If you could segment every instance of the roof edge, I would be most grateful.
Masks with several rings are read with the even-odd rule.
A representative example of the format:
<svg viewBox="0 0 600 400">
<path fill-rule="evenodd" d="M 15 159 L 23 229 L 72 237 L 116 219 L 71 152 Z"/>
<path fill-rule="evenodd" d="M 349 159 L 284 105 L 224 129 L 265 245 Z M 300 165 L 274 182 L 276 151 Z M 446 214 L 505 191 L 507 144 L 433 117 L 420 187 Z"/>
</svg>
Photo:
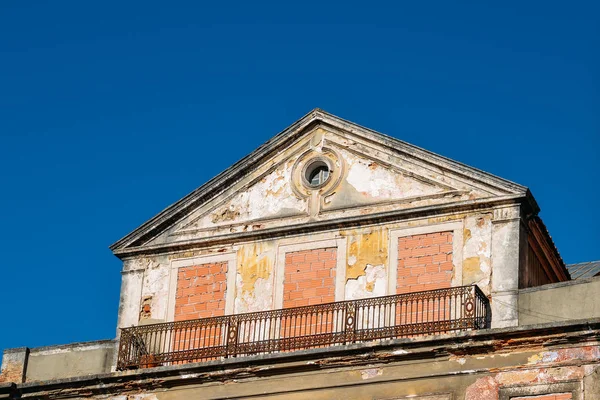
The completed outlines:
<svg viewBox="0 0 600 400">
<path fill-rule="evenodd" d="M 292 133 L 298 133 L 309 126 L 317 119 L 316 114 L 321 109 L 315 108 L 295 122 L 264 143 L 255 150 L 232 165 L 187 195 L 164 209 L 156 215 L 131 232 L 109 246 L 110 251 L 114 251 L 134 241 L 133 238 L 150 230 L 158 226 L 165 220 L 170 220 L 177 209 L 184 207 L 189 206 L 191 202 L 206 196 L 211 191 L 226 183 L 230 178 L 241 170 L 250 167 L 280 144 L 295 137 Z"/>
<path fill-rule="evenodd" d="M 270 139 L 246 156 L 184 197 L 169 206 L 131 232 L 108 247 L 114 253 L 128 246 L 150 239 L 166 229 L 172 222 L 184 216 L 191 209 L 217 195 L 239 179 L 239 175 L 249 170 L 257 164 L 265 157 L 275 152 L 278 147 L 297 139 L 307 132 L 314 123 L 322 123 L 363 136 L 368 135 L 366 139 L 416 158 L 420 158 L 441 168 L 466 177 L 481 181 L 490 186 L 511 193 L 528 193 L 528 188 L 513 182 L 432 152 L 325 112 L 321 109 L 315 108 Z"/>
</svg>

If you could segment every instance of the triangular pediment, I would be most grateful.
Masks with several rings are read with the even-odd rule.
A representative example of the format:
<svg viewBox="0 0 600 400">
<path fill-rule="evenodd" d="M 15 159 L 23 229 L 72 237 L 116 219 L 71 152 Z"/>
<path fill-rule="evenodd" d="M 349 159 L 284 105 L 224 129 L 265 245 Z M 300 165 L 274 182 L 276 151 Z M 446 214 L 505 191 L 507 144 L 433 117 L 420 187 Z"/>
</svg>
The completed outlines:
<svg viewBox="0 0 600 400">
<path fill-rule="evenodd" d="M 343 120 L 319 110 L 315 110 L 241 161 L 112 246 L 116 254 L 129 247 L 154 246 L 292 226 L 300 226 L 330 220 L 380 212 L 525 193 L 527 188 L 485 173 Z M 316 167 L 324 171 L 312 178 Z M 315 183 L 309 179 L 321 179 Z"/>
</svg>

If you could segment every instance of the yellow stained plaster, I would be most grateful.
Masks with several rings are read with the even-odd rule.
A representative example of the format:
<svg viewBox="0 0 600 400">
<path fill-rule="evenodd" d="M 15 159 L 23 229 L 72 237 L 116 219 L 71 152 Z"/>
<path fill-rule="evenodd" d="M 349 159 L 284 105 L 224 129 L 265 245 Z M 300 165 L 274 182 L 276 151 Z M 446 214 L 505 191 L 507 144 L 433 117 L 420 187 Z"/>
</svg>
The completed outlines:
<svg viewBox="0 0 600 400">
<path fill-rule="evenodd" d="M 237 273 L 241 276 L 242 286 L 242 292 L 252 292 L 256 281 L 260 278 L 265 279 L 269 279 L 272 273 L 274 264 L 274 251 L 275 245 L 271 242 L 260 242 L 241 246 L 237 253 Z"/>
<path fill-rule="evenodd" d="M 463 236 L 463 243 L 467 243 L 467 242 L 472 236 L 471 230 L 469 229 L 464 229 Z"/>
<path fill-rule="evenodd" d="M 341 234 L 348 237 L 346 276 L 346 280 L 355 279 L 366 274 L 367 265 L 374 265 L 372 266 L 382 265 L 386 266 L 388 259 L 388 230 L 384 228 L 377 228 L 368 232 L 358 233 L 355 231 L 344 232 Z"/>
<path fill-rule="evenodd" d="M 476 257 L 472 257 L 466 258 L 463 262 L 463 279 L 467 282 L 477 282 L 485 276 L 481 270 L 480 263 L 481 261 L 479 256 L 474 256 Z"/>
</svg>

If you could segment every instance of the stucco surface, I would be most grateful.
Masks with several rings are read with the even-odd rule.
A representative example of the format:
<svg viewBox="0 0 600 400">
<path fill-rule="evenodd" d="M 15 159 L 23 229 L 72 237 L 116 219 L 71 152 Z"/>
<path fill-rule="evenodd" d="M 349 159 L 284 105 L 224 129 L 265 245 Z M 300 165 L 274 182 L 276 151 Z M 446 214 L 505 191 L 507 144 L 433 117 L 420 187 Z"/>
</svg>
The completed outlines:
<svg viewBox="0 0 600 400">
<path fill-rule="evenodd" d="M 600 277 L 588 279 L 582 282 L 576 281 L 566 284 L 550 285 L 519 291 L 519 325 L 527 325 L 576 319 L 600 318 Z"/>
<path fill-rule="evenodd" d="M 93 342 L 84 344 L 77 345 L 49 347 L 37 350 L 32 348 L 27 363 L 26 382 L 39 381 L 46 381 L 72 377 L 103 373 L 110 373 L 116 349 L 116 342 L 102 342 L 98 343 Z"/>
</svg>

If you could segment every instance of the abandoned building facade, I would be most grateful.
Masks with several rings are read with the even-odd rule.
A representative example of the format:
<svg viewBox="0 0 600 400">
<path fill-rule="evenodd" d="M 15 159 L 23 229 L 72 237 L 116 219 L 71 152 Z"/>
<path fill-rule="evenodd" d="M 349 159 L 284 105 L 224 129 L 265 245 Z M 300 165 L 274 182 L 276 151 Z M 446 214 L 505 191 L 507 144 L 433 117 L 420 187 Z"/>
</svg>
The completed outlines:
<svg viewBox="0 0 600 400">
<path fill-rule="evenodd" d="M 586 269 L 587 275 L 573 280 L 538 213 L 540 209 L 529 190 L 522 186 L 373 131 L 315 109 L 256 150 L 110 247 L 123 263 L 117 339 L 50 347 L 6 349 L 0 379 L 0 398 L 189 399 L 268 399 L 563 400 L 600 399 L 600 278 L 595 270 Z"/>
</svg>

